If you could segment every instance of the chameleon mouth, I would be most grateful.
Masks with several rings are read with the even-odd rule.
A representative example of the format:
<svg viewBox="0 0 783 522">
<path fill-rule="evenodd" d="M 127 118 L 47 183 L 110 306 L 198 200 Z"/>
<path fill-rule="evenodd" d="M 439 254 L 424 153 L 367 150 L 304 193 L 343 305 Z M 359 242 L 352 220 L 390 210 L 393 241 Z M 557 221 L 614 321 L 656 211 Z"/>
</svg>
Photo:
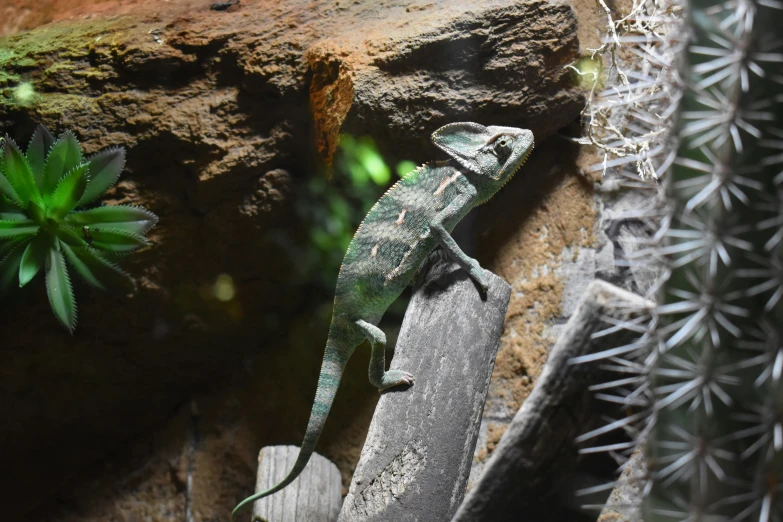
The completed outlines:
<svg viewBox="0 0 783 522">
<path fill-rule="evenodd" d="M 519 161 L 514 169 L 511 174 L 507 176 L 503 184 L 504 185 L 518 172 L 527 161 L 534 147 L 532 143 Z"/>
<path fill-rule="evenodd" d="M 514 172 L 514 174 L 526 163 L 534 147 L 534 143 L 533 145 L 532 143 L 520 161 Z"/>
<path fill-rule="evenodd" d="M 505 177 L 500 185 L 496 190 L 500 190 L 508 183 L 527 161 L 535 145 L 531 143 L 527 150 L 518 162 L 511 173 Z M 476 205 L 481 205 L 485 203 L 489 200 L 491 196 L 490 196 L 480 202 Z M 499 181 L 499 178 L 492 178 L 494 179 Z"/>
<path fill-rule="evenodd" d="M 497 190 L 501 189 L 508 183 L 527 161 L 535 145 L 531 144 L 528 149 L 517 164 L 513 171 L 504 179 L 502 183 Z M 484 203 L 490 199 L 488 198 L 479 203 L 479 205 Z"/>
</svg>

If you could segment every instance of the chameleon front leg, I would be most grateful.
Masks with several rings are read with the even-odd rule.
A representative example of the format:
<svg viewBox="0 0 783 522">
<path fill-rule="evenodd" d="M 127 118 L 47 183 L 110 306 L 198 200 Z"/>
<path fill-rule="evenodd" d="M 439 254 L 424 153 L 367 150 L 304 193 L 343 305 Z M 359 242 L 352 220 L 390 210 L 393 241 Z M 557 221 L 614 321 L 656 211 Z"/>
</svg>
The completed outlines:
<svg viewBox="0 0 783 522">
<path fill-rule="evenodd" d="M 363 320 L 359 320 L 355 323 L 362 332 L 367 340 L 371 343 L 371 357 L 368 372 L 370 382 L 381 391 L 399 385 L 411 385 L 414 381 L 414 377 L 409 373 L 404 371 L 396 370 L 385 371 L 385 359 L 386 337 L 382 330 L 376 326 Z"/>
<path fill-rule="evenodd" d="M 451 258 L 455 260 L 470 276 L 480 287 L 485 294 L 488 290 L 489 280 L 485 271 L 476 260 L 465 254 L 444 226 L 444 222 L 451 220 L 468 206 L 472 206 L 473 200 L 477 195 L 476 189 L 466 181 L 457 185 L 460 191 L 456 198 L 433 218 L 429 225 L 431 232 Z"/>
</svg>

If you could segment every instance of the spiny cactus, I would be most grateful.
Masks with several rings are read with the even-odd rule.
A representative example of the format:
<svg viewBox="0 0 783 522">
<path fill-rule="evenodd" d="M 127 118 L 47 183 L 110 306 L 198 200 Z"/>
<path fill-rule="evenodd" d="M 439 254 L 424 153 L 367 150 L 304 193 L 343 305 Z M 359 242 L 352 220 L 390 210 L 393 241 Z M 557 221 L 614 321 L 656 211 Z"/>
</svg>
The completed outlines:
<svg viewBox="0 0 783 522">
<path fill-rule="evenodd" d="M 592 121 L 621 148 L 618 159 L 603 165 L 631 164 L 622 148 L 646 135 L 639 125 L 672 137 L 659 143 L 661 149 L 644 148 L 630 155 L 640 173 L 663 175 L 665 211 L 648 213 L 648 217 L 658 218 L 659 231 L 634 262 L 659 263 L 662 278 L 652 290 L 657 303 L 641 342 L 593 356 L 589 360 L 605 359 L 608 367 L 624 373 L 623 378 L 600 387 L 606 398 L 622 403 L 631 413 L 608 426 L 623 428 L 646 443 L 650 478 L 643 506 L 644 520 L 732 521 L 749 520 L 764 522 L 783 520 L 783 153 L 783 50 L 778 32 L 783 28 L 783 3 L 776 0 L 692 0 L 685 11 L 683 25 L 669 35 L 627 32 L 622 38 L 612 38 L 609 45 L 656 41 L 654 49 L 673 49 L 684 43 L 683 53 L 657 54 L 651 46 L 639 53 L 652 67 L 625 84 L 627 94 L 647 89 L 648 95 L 634 100 L 623 124 L 611 124 L 611 117 Z M 638 358 L 637 347 L 652 347 L 645 359 Z M 648 111 L 658 101 L 663 112 Z M 657 100 L 649 92 L 668 93 Z M 605 391 L 612 385 L 618 391 L 612 396 Z M 647 17 L 660 24 L 667 17 Z M 585 440 L 607 429 L 584 435 Z M 606 148 L 606 141 L 590 136 Z"/>
<path fill-rule="evenodd" d="M 666 181 L 670 214 L 663 240 L 657 251 L 667 262 L 667 277 L 659 294 L 658 356 L 650 369 L 655 419 L 647 445 L 654 481 L 644 509 L 646 520 L 780 520 L 783 515 L 783 346 L 780 339 L 783 332 L 783 247 L 781 221 L 783 206 L 783 177 L 773 149 L 783 131 L 780 91 L 783 56 L 775 51 L 775 32 L 783 26 L 783 6 L 749 0 L 720 3 L 710 0 L 692 0 L 687 15 L 691 32 L 681 68 L 684 89 L 679 115 L 679 147 Z"/>
</svg>

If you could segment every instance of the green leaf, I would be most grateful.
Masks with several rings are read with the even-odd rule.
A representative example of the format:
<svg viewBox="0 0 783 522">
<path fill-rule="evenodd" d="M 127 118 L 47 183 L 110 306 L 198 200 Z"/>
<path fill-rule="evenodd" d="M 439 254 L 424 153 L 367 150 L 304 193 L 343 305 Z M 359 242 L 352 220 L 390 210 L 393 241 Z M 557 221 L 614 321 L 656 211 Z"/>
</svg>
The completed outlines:
<svg viewBox="0 0 783 522">
<path fill-rule="evenodd" d="M 9 199 L 18 206 L 23 207 L 24 205 L 6 176 L 0 173 L 0 194 L 2 194 Z"/>
<path fill-rule="evenodd" d="M 0 239 L 21 236 L 27 236 L 36 234 L 40 227 L 37 223 L 25 217 L 22 219 L 6 219 L 0 220 Z"/>
<path fill-rule="evenodd" d="M 70 281 L 62 251 L 56 248 L 51 248 L 47 257 L 46 266 L 46 282 L 47 292 L 50 304 L 55 315 L 66 328 L 71 332 L 74 330 L 77 318 L 76 313 L 76 305 L 72 287 Z"/>
<path fill-rule="evenodd" d="M 0 242 L 0 263 L 4 258 L 4 257 L 16 247 L 22 240 L 18 239 L 8 240 Z"/>
<path fill-rule="evenodd" d="M 4 142 L 4 169 L 3 173 L 12 187 L 22 207 L 26 206 L 28 202 L 33 201 L 42 205 L 42 198 L 34 179 L 29 163 L 17 146 L 7 135 Z"/>
<path fill-rule="evenodd" d="M 114 252 L 126 252 L 134 250 L 142 246 L 151 244 L 147 239 L 140 235 L 126 230 L 115 228 L 89 227 L 89 233 L 91 241 L 91 245 L 97 248 Z"/>
<path fill-rule="evenodd" d="M 50 198 L 47 210 L 47 216 L 57 221 L 59 221 L 76 207 L 79 200 L 82 196 L 87 185 L 89 164 L 85 163 L 73 168 L 59 183 Z"/>
<path fill-rule="evenodd" d="M 37 185 L 41 190 L 43 180 L 44 168 L 46 160 L 47 154 L 55 141 L 55 139 L 43 125 L 39 125 L 36 129 L 27 148 L 26 155 L 35 179 Z"/>
<path fill-rule="evenodd" d="M 76 138 L 71 131 L 65 131 L 52 146 L 45 163 L 42 184 L 42 192 L 45 198 L 48 198 L 54 191 L 65 174 L 68 173 L 82 162 L 82 154 L 80 146 Z"/>
<path fill-rule="evenodd" d="M 51 238 L 48 234 L 38 234 L 30 241 L 24 251 L 20 262 L 19 271 L 19 286 L 22 287 L 35 277 L 45 263 L 48 252 L 53 246 Z"/>
<path fill-rule="evenodd" d="M 77 206 L 82 206 L 94 200 L 100 196 L 117 181 L 125 163 L 125 150 L 119 146 L 102 151 L 90 157 L 89 161 L 91 174 L 89 183 L 82 197 Z"/>
<path fill-rule="evenodd" d="M 402 178 L 407 174 L 415 170 L 418 166 L 413 161 L 407 160 L 403 160 L 398 163 L 395 169 L 398 176 Z"/>
<path fill-rule="evenodd" d="M 88 246 L 87 242 L 84 238 L 84 233 L 80 234 L 79 230 L 65 224 L 61 224 L 55 232 L 56 237 L 62 242 L 66 243 L 69 245 L 79 247 L 84 246 Z"/>
<path fill-rule="evenodd" d="M 33 220 L 37 223 L 41 224 L 45 223 L 46 219 L 46 213 L 43 208 L 39 207 L 36 203 L 30 202 L 27 206 L 25 216 Z"/>
<path fill-rule="evenodd" d="M 6 206 L 0 201 L 0 221 L 4 220 L 13 221 L 23 221 L 28 219 L 27 214 L 24 214 L 21 209 L 19 209 L 11 205 Z"/>
<path fill-rule="evenodd" d="M 382 157 L 375 148 L 373 142 L 364 143 L 359 150 L 359 160 L 366 171 L 368 176 L 378 185 L 385 185 L 391 180 L 391 173 L 389 168 L 384 161 Z"/>
<path fill-rule="evenodd" d="M 110 287 L 119 288 L 129 293 L 135 290 L 135 284 L 132 278 L 117 266 L 103 258 L 96 250 L 88 247 L 72 247 L 61 243 L 64 252 L 70 264 L 87 283 L 96 288 L 106 290 Z"/>
<path fill-rule="evenodd" d="M 23 209 L 10 199 L 4 195 L 0 195 L 0 214 L 4 213 L 8 213 L 15 214 L 23 213 Z M 0 217 L 1 220 L 5 218 Z"/>
<path fill-rule="evenodd" d="M 26 244 L 29 240 L 25 241 L 17 241 L 0 244 L 0 295 L 4 295 L 13 285 L 14 282 L 18 280 L 19 266 Z"/>
<path fill-rule="evenodd" d="M 110 225 L 111 228 L 120 229 L 142 235 L 155 225 L 158 219 L 156 215 L 146 209 L 139 207 L 120 205 L 114 206 L 104 206 L 84 211 L 71 213 L 65 217 L 65 222 L 75 226 L 83 226 Z"/>
</svg>

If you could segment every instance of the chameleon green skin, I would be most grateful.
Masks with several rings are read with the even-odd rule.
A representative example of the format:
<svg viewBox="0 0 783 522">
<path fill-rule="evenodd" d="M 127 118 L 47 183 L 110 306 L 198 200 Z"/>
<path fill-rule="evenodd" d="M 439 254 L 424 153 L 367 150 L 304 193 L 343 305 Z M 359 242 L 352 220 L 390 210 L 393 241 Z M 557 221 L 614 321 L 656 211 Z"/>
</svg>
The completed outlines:
<svg viewBox="0 0 783 522">
<path fill-rule="evenodd" d="M 234 516 L 245 505 L 282 489 L 293 481 L 305 467 L 314 450 L 332 404 L 345 367 L 356 346 L 368 339 L 372 347 L 369 374 L 369 381 L 381 390 L 395 386 L 413 384 L 413 375 L 403 371 L 385 371 L 385 334 L 376 326 L 389 306 L 412 281 L 425 259 L 438 246 L 466 270 L 485 293 L 488 285 L 487 276 L 476 260 L 469 257 L 460 249 L 450 234 L 454 227 L 473 207 L 486 201 L 498 191 L 524 163 L 533 147 L 532 131 L 508 127 L 484 126 L 473 123 L 453 123 L 438 129 L 432 136 L 433 143 L 448 153 L 454 159 L 424 165 L 409 173 L 385 193 L 368 213 L 348 247 L 338 278 L 331 325 L 313 407 L 298 458 L 290 474 L 279 485 L 248 497 L 234 509 Z"/>
</svg>

